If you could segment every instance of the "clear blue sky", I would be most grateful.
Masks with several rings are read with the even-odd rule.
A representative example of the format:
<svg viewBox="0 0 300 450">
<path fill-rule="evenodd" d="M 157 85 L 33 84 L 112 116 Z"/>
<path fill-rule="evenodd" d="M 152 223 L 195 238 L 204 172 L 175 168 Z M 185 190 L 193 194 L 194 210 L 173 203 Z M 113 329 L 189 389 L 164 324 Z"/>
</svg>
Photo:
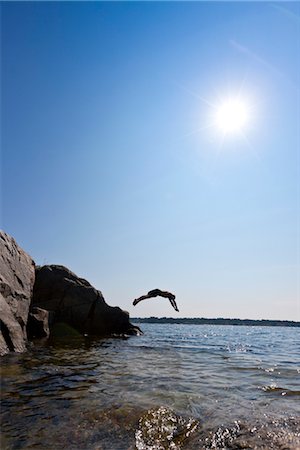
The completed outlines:
<svg viewBox="0 0 300 450">
<path fill-rule="evenodd" d="M 156 287 L 176 293 L 181 317 L 228 317 L 300 320 L 299 287 L 299 107 L 300 4 L 255 2 L 171 2 L 15 3 L 1 4 L 2 30 L 2 228 L 13 236 L 32 256 L 38 264 L 53 263 L 65 265 L 100 289 L 109 304 L 121 306 L 135 316 L 177 316 L 167 301 L 157 299 L 132 306 L 133 299 Z M 245 131 L 224 137 L 210 119 L 215 107 L 222 99 L 239 94 L 251 107 L 251 117 Z"/>
</svg>

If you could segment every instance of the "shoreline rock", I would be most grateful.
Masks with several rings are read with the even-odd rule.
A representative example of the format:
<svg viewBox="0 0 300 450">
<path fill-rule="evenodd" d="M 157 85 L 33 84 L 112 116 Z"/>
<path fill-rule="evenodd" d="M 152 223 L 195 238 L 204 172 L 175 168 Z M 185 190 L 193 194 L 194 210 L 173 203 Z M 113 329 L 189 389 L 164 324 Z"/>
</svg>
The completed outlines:
<svg viewBox="0 0 300 450">
<path fill-rule="evenodd" d="M 21 249 L 12 237 L 0 230 L 0 357 L 12 351 L 17 352 L 26 352 L 27 339 L 46 338 L 51 335 L 51 327 L 58 323 L 64 323 L 83 335 L 85 334 L 102 337 L 124 334 L 129 335 L 136 335 L 143 334 L 140 328 L 131 324 L 129 318 L 129 313 L 118 307 L 108 306 L 101 292 L 93 287 L 88 281 L 79 277 L 67 268 L 60 265 L 35 266 L 34 261 L 25 251 Z"/>
<path fill-rule="evenodd" d="M 79 277 L 67 268 L 60 265 L 45 265 L 47 266 L 36 267 L 36 278 L 33 293 L 32 305 L 47 311 L 51 311 L 54 315 L 54 323 L 61 322 L 69 325 L 82 334 L 100 336 L 104 336 L 116 333 L 132 333 L 136 334 L 137 329 L 129 322 L 129 314 L 118 307 L 109 306 L 105 301 L 102 293 L 93 287 L 89 282 L 84 279 Z"/>
<path fill-rule="evenodd" d="M 0 355 L 4 355 L 10 351 L 21 352 L 25 351 L 27 338 L 27 323 L 33 288 L 35 277 L 35 264 L 31 257 L 23 250 L 20 248 L 14 239 L 3 231 L 0 230 L 0 323 L 1 327 L 0 336 Z"/>
<path fill-rule="evenodd" d="M 27 327 L 28 339 L 41 338 L 49 337 L 50 333 L 50 329 L 48 328 L 52 325 L 53 321 L 52 314 L 47 311 L 41 308 L 32 306 L 29 313 Z"/>
</svg>

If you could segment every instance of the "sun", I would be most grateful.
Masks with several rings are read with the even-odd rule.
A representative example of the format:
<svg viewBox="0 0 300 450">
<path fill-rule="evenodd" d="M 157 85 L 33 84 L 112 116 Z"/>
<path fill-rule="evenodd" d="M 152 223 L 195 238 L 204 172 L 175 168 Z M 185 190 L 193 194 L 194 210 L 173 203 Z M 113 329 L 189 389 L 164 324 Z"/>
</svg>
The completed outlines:
<svg viewBox="0 0 300 450">
<path fill-rule="evenodd" d="M 245 86 L 245 79 L 233 89 L 231 85 L 220 91 L 215 89 L 215 96 L 206 98 L 199 95 L 195 92 L 187 90 L 191 94 L 203 104 L 200 108 L 200 117 L 197 115 L 197 127 L 191 132 L 185 135 L 190 136 L 196 134 L 200 134 L 211 144 L 217 149 L 218 155 L 221 150 L 226 149 L 246 148 L 251 149 L 252 145 L 249 136 L 256 132 L 256 126 L 259 125 L 258 121 L 262 116 L 262 112 L 260 107 L 261 101 L 257 103 L 257 96 L 251 87 Z"/>
<path fill-rule="evenodd" d="M 246 101 L 238 98 L 230 98 L 225 100 L 215 107 L 215 115 L 214 119 L 215 125 L 219 130 L 225 134 L 235 134 L 239 132 L 243 132 L 249 122 L 250 116 L 250 110 L 248 105 Z"/>
</svg>

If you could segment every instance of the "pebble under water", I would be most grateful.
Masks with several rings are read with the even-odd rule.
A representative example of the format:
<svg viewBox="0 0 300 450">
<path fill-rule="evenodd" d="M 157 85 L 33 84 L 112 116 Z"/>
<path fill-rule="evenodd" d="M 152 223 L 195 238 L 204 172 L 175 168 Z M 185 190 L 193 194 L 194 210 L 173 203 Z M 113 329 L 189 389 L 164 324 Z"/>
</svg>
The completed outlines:
<svg viewBox="0 0 300 450">
<path fill-rule="evenodd" d="M 1 449 L 69 449 L 96 450 L 227 449 L 300 449 L 300 328 L 196 325 L 141 324 L 145 335 L 127 338 L 92 339 L 85 337 L 32 342 L 27 353 L 6 355 L 1 361 Z"/>
</svg>

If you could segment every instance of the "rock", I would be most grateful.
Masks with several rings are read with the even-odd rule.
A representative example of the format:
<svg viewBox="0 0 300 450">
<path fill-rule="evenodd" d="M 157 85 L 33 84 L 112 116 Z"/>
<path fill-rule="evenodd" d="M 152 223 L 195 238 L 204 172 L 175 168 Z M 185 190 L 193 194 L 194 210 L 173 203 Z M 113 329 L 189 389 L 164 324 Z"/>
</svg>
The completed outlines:
<svg viewBox="0 0 300 450">
<path fill-rule="evenodd" d="M 55 322 L 51 328 L 51 337 L 58 338 L 79 338 L 83 339 L 83 335 L 80 333 L 75 329 L 69 325 L 63 322 Z"/>
<path fill-rule="evenodd" d="M 26 347 L 25 343 L 25 339 L 22 328 L 14 316 L 10 307 L 4 298 L 2 294 L 0 294 L 0 323 L 1 327 L 0 338 L 0 355 L 2 356 L 11 351 L 20 352 L 25 351 Z"/>
<path fill-rule="evenodd" d="M 197 428 L 199 424 L 197 420 L 193 418 L 186 418 L 179 416 L 171 409 L 167 407 L 161 406 L 162 407 L 150 409 L 145 415 L 140 418 L 138 428 L 135 434 L 136 442 L 136 447 L 138 450 L 151 449 L 162 450 L 169 449 L 180 450 Z"/>
<path fill-rule="evenodd" d="M 10 351 L 23 352 L 26 348 L 26 341 L 27 337 L 26 328 L 33 287 L 35 276 L 35 266 L 31 257 L 20 248 L 12 237 L 0 230 L 0 322 L 1 326 L 0 339 L 0 354 L 2 355 Z"/>
<path fill-rule="evenodd" d="M 131 326 L 127 331 L 126 329 L 126 334 L 129 335 L 142 335 L 144 334 L 142 330 L 140 329 L 141 328 L 135 325 L 131 325 Z"/>
<path fill-rule="evenodd" d="M 28 319 L 27 328 L 27 334 L 29 339 L 35 338 L 39 338 L 48 337 L 50 333 L 49 328 L 49 321 L 51 314 L 47 311 L 43 309 L 37 307 L 33 307 L 30 311 Z"/>
<path fill-rule="evenodd" d="M 72 327 L 76 330 L 83 334 L 102 336 L 114 334 L 131 333 L 138 334 L 138 328 L 133 326 L 129 321 L 129 314 L 118 307 L 112 307 L 107 305 L 101 292 L 97 290 L 87 281 L 78 277 L 66 267 L 58 265 L 48 265 L 36 268 L 36 279 L 34 287 L 32 304 L 48 311 L 53 311 L 55 314 L 55 321 L 65 323 Z"/>
</svg>

